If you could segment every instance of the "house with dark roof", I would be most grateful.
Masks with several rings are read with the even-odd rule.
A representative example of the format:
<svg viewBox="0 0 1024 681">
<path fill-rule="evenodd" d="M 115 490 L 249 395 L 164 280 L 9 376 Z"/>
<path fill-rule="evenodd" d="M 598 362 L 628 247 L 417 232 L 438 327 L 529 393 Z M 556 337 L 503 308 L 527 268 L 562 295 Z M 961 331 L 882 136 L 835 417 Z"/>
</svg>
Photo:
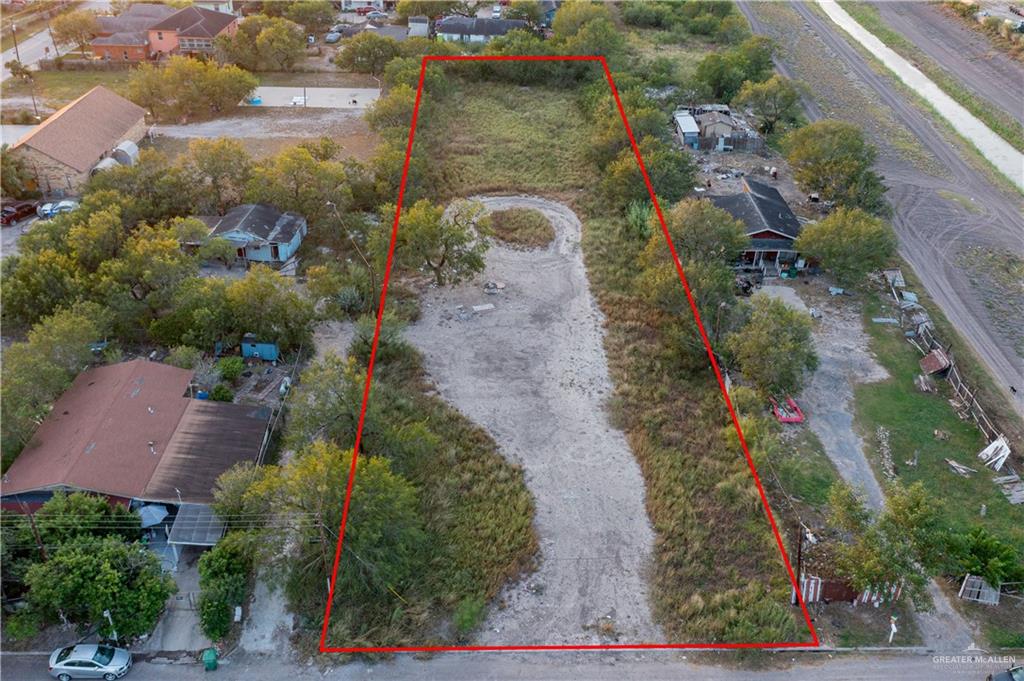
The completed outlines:
<svg viewBox="0 0 1024 681">
<path fill-rule="evenodd" d="M 90 44 L 94 55 L 98 59 L 122 61 L 142 61 L 149 58 L 151 54 L 148 33 L 149 27 L 171 16 L 176 10 L 168 5 L 155 3 L 135 3 L 128 6 L 121 14 L 109 16 L 100 16 L 96 17 L 99 30 Z"/>
<path fill-rule="evenodd" d="M 237 30 L 239 18 L 232 14 L 214 11 L 196 6 L 188 6 L 176 12 L 165 19 L 149 27 L 148 34 L 151 52 L 159 56 L 175 54 L 211 54 L 214 50 L 213 40 L 220 35 L 233 36 Z"/>
<path fill-rule="evenodd" d="M 3 477 L 0 502 L 5 510 L 32 512 L 58 492 L 88 492 L 107 496 L 111 501 L 142 510 L 144 528 L 147 519 L 146 506 L 158 513 L 157 522 L 167 519 L 164 538 L 176 557 L 178 545 L 213 545 L 225 529 L 210 509 L 215 479 L 237 463 L 248 462 L 258 463 L 269 436 L 271 408 L 190 398 L 192 371 L 142 359 L 135 360 L 90 368 L 80 374 L 54 404 L 52 410 Z"/>
<path fill-rule="evenodd" d="M 794 244 L 801 231 L 802 225 L 777 189 L 769 185 L 744 177 L 742 193 L 726 196 L 708 196 L 713 204 L 729 213 L 745 225 L 747 236 L 751 239 L 749 248 L 743 253 L 742 264 L 760 269 L 768 275 L 777 275 L 781 269 L 799 264 L 800 260 Z"/>
<path fill-rule="evenodd" d="M 297 251 L 308 230 L 306 218 L 296 213 L 280 211 L 268 204 L 243 204 L 230 209 L 222 216 L 198 216 L 210 229 L 210 236 L 227 239 L 236 245 L 238 258 L 246 263 L 255 262 L 280 265 L 290 259 Z"/>
<path fill-rule="evenodd" d="M 485 43 L 496 37 L 503 36 L 512 30 L 523 29 L 528 29 L 529 23 L 523 20 L 511 20 L 460 16 L 452 15 L 443 18 L 435 24 L 435 33 L 438 39 L 445 41 L 454 41 L 474 43 Z"/>
<path fill-rule="evenodd" d="M 9 153 L 23 161 L 38 189 L 47 192 L 61 191 L 73 194 L 85 183 L 94 167 L 112 154 L 119 144 L 128 140 L 136 144 L 146 135 L 145 109 L 101 86 L 97 86 L 56 112 L 41 124 L 19 139 L 11 148 Z"/>
</svg>

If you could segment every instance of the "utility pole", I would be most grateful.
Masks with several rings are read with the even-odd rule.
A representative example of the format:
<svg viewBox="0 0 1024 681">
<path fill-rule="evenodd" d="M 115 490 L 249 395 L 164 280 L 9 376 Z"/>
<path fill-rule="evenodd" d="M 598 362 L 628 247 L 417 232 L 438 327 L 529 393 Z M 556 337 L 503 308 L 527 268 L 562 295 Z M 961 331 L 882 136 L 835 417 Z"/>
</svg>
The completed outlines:
<svg viewBox="0 0 1024 681">
<path fill-rule="evenodd" d="M 113 634 L 112 638 L 116 641 L 118 640 L 118 636 L 117 631 L 112 619 L 111 613 L 109 609 L 105 609 L 103 612 L 104 617 L 105 617 L 110 625 Z"/>
<path fill-rule="evenodd" d="M 374 269 L 360 248 L 358 244 L 352 235 L 348 233 L 348 237 L 354 248 L 366 267 L 370 277 L 371 283 L 371 309 L 376 311 L 378 304 L 376 277 Z M 340 224 L 342 220 L 336 204 L 332 202 L 328 201 L 326 205 L 330 207 L 333 211 Z"/>
<path fill-rule="evenodd" d="M 23 512 L 28 518 L 31 530 L 36 541 L 41 557 L 44 562 L 48 559 L 44 544 L 43 543 L 34 520 L 34 514 L 30 512 L 24 502 L 19 500 Z"/>
<path fill-rule="evenodd" d="M 19 50 L 16 35 L 17 28 L 16 24 L 12 23 L 11 28 L 12 39 L 13 39 L 16 58 L 19 63 L 21 62 Z"/>
</svg>

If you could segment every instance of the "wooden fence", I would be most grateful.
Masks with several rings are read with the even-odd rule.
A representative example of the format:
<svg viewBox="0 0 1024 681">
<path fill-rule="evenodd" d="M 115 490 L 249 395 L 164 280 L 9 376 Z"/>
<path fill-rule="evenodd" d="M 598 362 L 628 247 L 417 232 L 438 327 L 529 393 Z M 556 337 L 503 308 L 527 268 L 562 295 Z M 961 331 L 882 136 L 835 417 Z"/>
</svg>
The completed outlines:
<svg viewBox="0 0 1024 681">
<path fill-rule="evenodd" d="M 896 287 L 890 283 L 889 286 L 891 294 L 900 309 L 900 321 L 903 328 L 907 327 L 908 323 L 914 323 L 916 336 L 919 342 L 913 343 L 924 355 L 936 349 L 942 349 L 946 354 L 950 362 L 950 366 L 946 373 L 946 379 L 952 387 L 955 397 L 953 406 L 962 417 L 970 417 L 985 436 L 987 442 L 991 442 L 1000 436 L 1001 432 L 992 421 L 976 398 L 976 392 L 964 379 L 958 367 L 950 346 L 946 346 L 937 338 L 931 324 L 927 322 L 920 323 L 920 312 L 923 308 L 905 308 L 900 305 L 902 299 Z"/>
</svg>

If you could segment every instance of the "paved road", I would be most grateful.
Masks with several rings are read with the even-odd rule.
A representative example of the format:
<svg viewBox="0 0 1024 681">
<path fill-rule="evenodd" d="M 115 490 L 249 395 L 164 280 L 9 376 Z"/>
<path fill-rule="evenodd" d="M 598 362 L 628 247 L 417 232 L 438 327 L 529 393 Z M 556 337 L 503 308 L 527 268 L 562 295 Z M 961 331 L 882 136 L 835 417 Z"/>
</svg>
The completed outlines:
<svg viewBox="0 0 1024 681">
<path fill-rule="evenodd" d="M 1024 390 L 1014 398 L 1007 387 L 1024 385 L 1024 361 L 1014 350 L 1011 341 L 999 334 L 957 258 L 967 248 L 973 246 L 1005 250 L 1024 256 L 1024 206 L 1019 198 L 992 185 L 982 173 L 970 166 L 930 120 L 880 75 L 842 35 L 835 25 L 801 2 L 790 3 L 803 20 L 803 28 L 817 35 L 832 55 L 831 67 L 851 78 L 851 88 L 862 84 L 874 92 L 878 102 L 889 108 L 894 119 L 915 135 L 922 147 L 939 161 L 949 177 L 936 177 L 912 165 L 882 139 L 875 140 L 881 151 L 877 166 L 890 190 L 887 195 L 894 209 L 893 223 L 900 240 L 900 253 L 911 265 L 931 297 L 983 361 L 1008 401 L 1024 416 Z M 738 3 L 756 33 L 772 34 L 747 1 Z M 940 190 L 970 197 L 981 210 L 972 213 L 939 194 Z M 808 109 L 808 115 L 813 121 L 823 116 L 818 106 Z"/>
<path fill-rule="evenodd" d="M 966 88 L 1024 123 L 1024 69 L 1021 64 L 999 49 L 994 48 L 986 36 L 945 13 L 937 4 L 919 2 L 898 2 L 887 1 L 873 3 L 885 22 L 935 61 Z"/>
<path fill-rule="evenodd" d="M 66 53 L 68 49 L 61 49 L 52 41 L 49 31 L 44 30 L 23 40 L 19 39 L 17 53 L 13 47 L 2 53 L 2 65 L 19 57 L 24 65 L 30 66 L 34 65 L 41 59 Z M 109 12 L 110 0 L 88 0 L 79 5 L 76 9 L 81 9 L 99 12 Z M 5 66 L 0 73 L 0 81 L 5 80 L 11 75 Z M 49 48 L 49 54 L 45 51 Z"/>
<path fill-rule="evenodd" d="M 839 26 L 903 82 L 921 97 L 963 137 L 976 147 L 998 171 L 1023 192 L 1024 185 L 1024 155 L 991 129 L 945 92 L 910 62 L 888 46 L 854 19 L 834 0 L 817 0 L 819 7 Z"/>
<path fill-rule="evenodd" d="M 1006 668 L 1010 662 L 985 656 L 979 661 L 955 661 L 924 655 L 894 655 L 885 653 L 833 656 L 826 653 L 779 653 L 777 669 L 748 670 L 698 665 L 686 660 L 693 654 L 672 652 L 659 654 L 645 653 L 543 653 L 523 655 L 498 653 L 478 654 L 445 654 L 424 661 L 407 654 L 373 664 L 353 663 L 326 670 L 287 662 L 275 657 L 231 658 L 212 675 L 205 673 L 198 664 L 182 665 L 137 663 L 125 681 L 278 681 L 285 678 L 291 681 L 368 681 L 400 679 L 404 681 L 481 681 L 500 680 L 529 681 L 822 681 L 892 681 L 942 681 L 949 680 L 980 681 L 989 673 Z M 5 655 L 0 658 L 0 673 L 5 681 L 43 681 L 47 679 L 45 655 Z M 800 662 L 781 669 L 795 658 Z"/>
</svg>

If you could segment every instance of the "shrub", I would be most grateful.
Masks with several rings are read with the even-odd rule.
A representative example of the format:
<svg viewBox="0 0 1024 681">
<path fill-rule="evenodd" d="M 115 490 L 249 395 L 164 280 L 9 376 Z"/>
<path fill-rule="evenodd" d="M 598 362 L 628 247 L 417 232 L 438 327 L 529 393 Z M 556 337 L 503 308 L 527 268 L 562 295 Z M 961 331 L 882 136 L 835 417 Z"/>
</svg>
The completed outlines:
<svg viewBox="0 0 1024 681">
<path fill-rule="evenodd" d="M 459 602 L 453 614 L 453 624 L 460 639 L 463 639 L 477 627 L 482 620 L 485 613 L 485 603 L 484 599 L 478 596 L 468 596 Z"/>
<path fill-rule="evenodd" d="M 233 383 L 240 377 L 245 368 L 244 360 L 241 357 L 234 356 L 230 357 L 225 357 L 219 360 L 217 364 L 217 368 L 221 378 L 225 381 Z"/>
<path fill-rule="evenodd" d="M 202 357 L 202 352 L 196 348 L 188 346 L 178 346 L 172 349 L 165 361 L 169 364 L 176 367 L 184 369 L 194 369 Z"/>
<path fill-rule="evenodd" d="M 233 402 L 234 398 L 234 393 L 227 385 L 220 383 L 213 388 L 210 393 L 210 399 L 214 401 Z"/>
<path fill-rule="evenodd" d="M 33 638 L 39 633 L 41 625 L 41 618 L 38 613 L 30 609 L 25 609 L 15 614 L 8 616 L 5 623 L 5 634 L 15 641 L 21 641 Z"/>
<path fill-rule="evenodd" d="M 518 208 L 496 211 L 491 214 L 491 225 L 495 236 L 503 242 L 527 248 L 538 248 L 547 246 L 554 238 L 555 234 L 554 229 L 547 217 L 537 210 Z"/>
<path fill-rule="evenodd" d="M 233 618 L 233 609 L 244 602 L 247 593 L 252 562 L 250 554 L 239 540 L 240 534 L 236 533 L 227 537 L 200 557 L 198 567 L 201 592 L 198 607 L 201 629 L 210 639 L 216 641 L 228 634 Z"/>
</svg>

